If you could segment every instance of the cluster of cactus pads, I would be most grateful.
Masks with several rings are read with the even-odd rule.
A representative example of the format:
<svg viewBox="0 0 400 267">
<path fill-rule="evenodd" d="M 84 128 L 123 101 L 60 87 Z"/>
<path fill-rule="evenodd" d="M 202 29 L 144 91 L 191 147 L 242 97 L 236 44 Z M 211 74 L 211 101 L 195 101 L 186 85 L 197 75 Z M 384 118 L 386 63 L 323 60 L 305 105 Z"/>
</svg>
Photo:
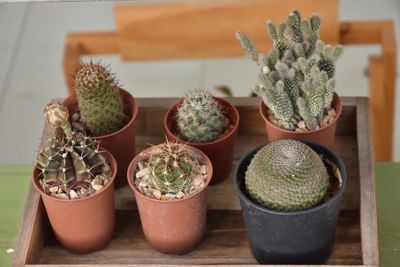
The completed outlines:
<svg viewBox="0 0 400 267">
<path fill-rule="evenodd" d="M 302 142 L 287 139 L 273 142 L 265 146 L 260 150 L 256 154 L 248 167 L 245 178 L 246 189 L 254 201 L 265 207 L 276 210 L 287 211 L 292 211 L 303 210 L 315 206 L 321 202 L 327 193 L 329 182 L 329 174 L 322 160 L 316 152 Z"/>
<path fill-rule="evenodd" d="M 89 130 L 92 135 L 97 136 L 106 135 L 114 132 L 120 129 L 124 126 L 126 119 L 123 110 L 123 102 L 122 97 L 119 92 L 118 83 L 115 74 L 111 72 L 108 66 L 105 66 L 99 63 L 91 62 L 87 63 L 83 63 L 81 67 L 75 75 L 75 89 L 78 101 L 80 113 L 82 121 Z"/>
<path fill-rule="evenodd" d="M 326 112 L 331 109 L 335 84 L 334 76 L 335 72 L 335 62 L 343 52 L 342 46 L 327 45 L 319 39 L 321 19 L 318 15 L 314 15 L 308 20 L 302 20 L 298 11 L 294 10 L 288 17 L 287 21 L 276 26 L 269 21 L 267 25 L 268 34 L 272 40 L 273 46 L 267 54 L 259 53 L 250 38 L 244 32 L 237 32 L 237 36 L 247 56 L 261 67 L 259 78 L 260 84 L 255 87 L 254 92 L 261 97 L 266 105 L 272 112 L 275 119 L 282 128 L 294 131 L 299 121 L 303 120 L 309 130 L 315 130 Z"/>
<path fill-rule="evenodd" d="M 59 198 L 70 199 L 85 197 L 94 193 L 107 183 L 110 179 L 112 175 L 112 171 L 105 158 L 100 154 L 98 142 L 86 136 L 78 136 L 72 129 L 68 119 L 69 116 L 67 108 L 58 103 L 51 103 L 44 110 L 45 117 L 48 123 L 56 129 L 62 129 L 62 133 L 57 133 L 49 139 L 48 145 L 39 152 L 37 158 L 37 167 L 41 170 L 40 175 L 40 184 L 45 192 Z M 95 186 L 101 184 L 100 188 Z"/>
<path fill-rule="evenodd" d="M 177 113 L 177 124 L 181 136 L 189 142 L 200 143 L 210 142 L 216 140 L 220 135 L 224 133 L 229 125 L 229 121 L 224 114 L 221 104 L 216 100 L 213 97 L 209 90 L 196 89 L 189 92 L 185 97 Z"/>
</svg>

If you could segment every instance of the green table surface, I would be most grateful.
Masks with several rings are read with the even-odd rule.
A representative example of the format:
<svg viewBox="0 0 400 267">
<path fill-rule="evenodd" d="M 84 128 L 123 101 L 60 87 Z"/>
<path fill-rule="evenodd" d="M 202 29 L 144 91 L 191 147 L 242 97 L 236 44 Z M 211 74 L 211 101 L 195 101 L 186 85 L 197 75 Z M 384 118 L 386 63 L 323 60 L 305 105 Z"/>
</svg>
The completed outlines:
<svg viewBox="0 0 400 267">
<path fill-rule="evenodd" d="M 396 267 L 400 266 L 400 163 L 375 163 L 376 190 L 378 213 L 378 222 L 380 257 L 380 265 L 383 267 Z M 6 251 L 14 247 L 22 214 L 32 167 L 31 165 L 0 165 L 0 266 L 10 266 L 11 259 L 13 254 Z"/>
</svg>

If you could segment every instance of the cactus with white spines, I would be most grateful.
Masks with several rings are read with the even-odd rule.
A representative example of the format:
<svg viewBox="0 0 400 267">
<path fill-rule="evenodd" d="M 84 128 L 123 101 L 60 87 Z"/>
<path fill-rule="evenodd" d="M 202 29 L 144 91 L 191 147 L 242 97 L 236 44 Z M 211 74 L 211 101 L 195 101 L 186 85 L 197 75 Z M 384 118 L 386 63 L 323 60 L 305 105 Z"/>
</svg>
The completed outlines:
<svg viewBox="0 0 400 267">
<path fill-rule="evenodd" d="M 295 130 L 297 123 L 303 119 L 309 130 L 315 130 L 328 110 L 332 108 L 332 104 L 335 82 L 334 78 L 335 70 L 335 63 L 343 52 L 343 47 L 339 45 L 327 45 L 318 38 L 322 19 L 317 15 L 313 15 L 309 20 L 302 20 L 298 11 L 295 10 L 289 14 L 287 21 L 276 26 L 272 22 L 267 22 L 267 30 L 273 45 L 269 52 L 265 54 L 259 53 L 250 38 L 244 32 L 237 32 L 236 36 L 239 40 L 246 55 L 261 67 L 259 78 L 260 83 L 255 87 L 254 92 L 261 97 L 265 104 L 272 112 L 279 125 L 288 130 Z"/>
</svg>

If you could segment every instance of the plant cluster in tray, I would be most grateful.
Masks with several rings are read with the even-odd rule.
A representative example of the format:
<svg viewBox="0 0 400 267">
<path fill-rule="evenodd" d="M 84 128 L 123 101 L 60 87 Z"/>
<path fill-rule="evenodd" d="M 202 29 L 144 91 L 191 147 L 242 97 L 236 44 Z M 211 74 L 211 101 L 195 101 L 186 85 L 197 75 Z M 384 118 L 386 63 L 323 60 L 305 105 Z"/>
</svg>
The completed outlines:
<svg viewBox="0 0 400 267">
<path fill-rule="evenodd" d="M 243 32 L 237 32 L 237 36 L 247 56 L 260 66 L 259 85 L 255 86 L 254 92 L 261 97 L 263 101 L 270 111 L 268 115 L 271 122 L 284 129 L 294 131 L 313 131 L 326 126 L 334 120 L 336 113 L 332 106 L 335 83 L 334 77 L 335 71 L 335 63 L 344 50 L 341 45 L 326 45 L 319 37 L 321 19 L 318 15 L 314 15 L 308 20 L 302 20 L 298 11 L 294 10 L 288 17 L 287 21 L 276 26 L 271 22 L 267 22 L 267 30 L 272 42 L 272 47 L 269 52 L 265 54 L 259 53 L 250 38 Z"/>
</svg>

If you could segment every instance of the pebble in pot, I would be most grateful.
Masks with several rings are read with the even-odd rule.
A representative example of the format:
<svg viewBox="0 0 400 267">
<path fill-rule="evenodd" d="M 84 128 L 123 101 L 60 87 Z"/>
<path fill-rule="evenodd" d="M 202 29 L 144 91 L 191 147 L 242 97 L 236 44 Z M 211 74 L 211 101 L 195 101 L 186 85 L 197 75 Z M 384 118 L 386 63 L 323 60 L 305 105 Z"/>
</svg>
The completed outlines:
<svg viewBox="0 0 400 267">
<path fill-rule="evenodd" d="M 135 195 L 145 236 L 154 249 L 163 253 L 184 254 L 195 248 L 201 240 L 204 234 L 206 223 L 206 204 L 205 191 L 210 181 L 212 174 L 212 166 L 207 156 L 200 151 L 184 144 L 168 142 L 146 149 L 134 158 L 128 169 L 128 181 Z"/>
<path fill-rule="evenodd" d="M 303 143 L 295 140 L 283 139 L 255 149 L 249 152 L 239 163 L 235 179 L 235 185 L 240 198 L 244 218 L 252 251 L 255 257 L 260 263 L 271 264 L 322 264 L 328 259 L 333 247 L 340 202 L 347 179 L 343 163 L 338 156 L 326 148 L 313 143 Z"/>
<path fill-rule="evenodd" d="M 76 253 L 84 253 L 100 249 L 107 245 L 111 238 L 114 227 L 114 180 L 117 169 L 115 160 L 111 154 L 101 149 L 97 141 L 73 131 L 68 120 L 68 109 L 59 103 L 48 104 L 45 110 L 46 121 L 56 129 L 56 133 L 49 140 L 47 146 L 41 149 L 37 157 L 37 164 L 33 173 L 33 182 L 42 197 L 51 226 L 58 241 L 69 250 Z"/>
</svg>

